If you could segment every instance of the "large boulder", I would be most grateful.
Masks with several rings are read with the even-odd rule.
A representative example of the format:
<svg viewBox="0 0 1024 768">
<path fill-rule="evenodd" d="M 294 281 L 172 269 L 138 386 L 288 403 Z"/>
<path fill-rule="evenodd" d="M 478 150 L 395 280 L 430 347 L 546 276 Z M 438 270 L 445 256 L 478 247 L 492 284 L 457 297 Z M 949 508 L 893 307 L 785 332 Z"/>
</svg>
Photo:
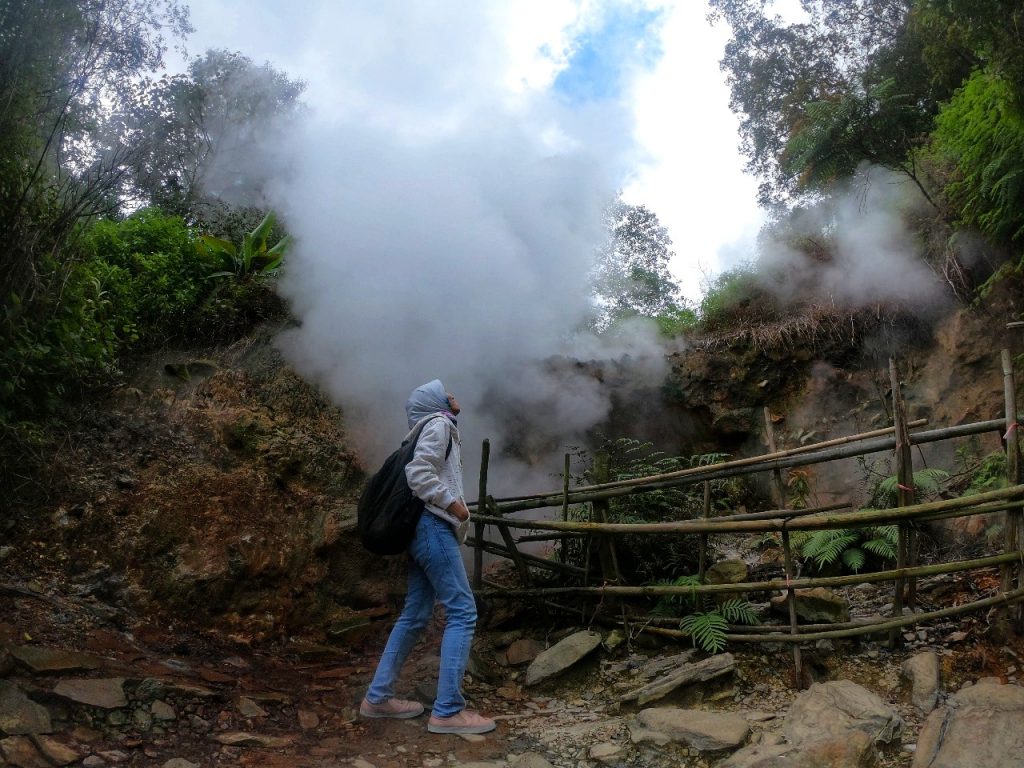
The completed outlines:
<svg viewBox="0 0 1024 768">
<path fill-rule="evenodd" d="M 946 705 L 934 710 L 926 721 L 919 736 L 912 768 L 1024 768 L 1024 688 L 1014 685 L 1002 685 L 995 679 L 985 679 L 959 692 L 948 700 Z"/>
<path fill-rule="evenodd" d="M 601 634 L 590 631 L 581 631 L 570 635 L 537 656 L 527 669 L 524 683 L 529 686 L 537 684 L 562 673 L 595 650 L 601 644 Z"/>
<path fill-rule="evenodd" d="M 794 590 L 794 594 L 797 618 L 807 623 L 840 623 L 849 621 L 849 610 L 847 602 L 841 597 L 830 590 L 820 587 L 811 589 L 800 589 Z M 771 607 L 774 612 L 788 616 L 787 595 L 782 594 L 771 599 Z"/>
<path fill-rule="evenodd" d="M 722 653 L 695 663 L 682 663 L 674 669 L 665 669 L 651 682 L 626 694 L 620 700 L 624 702 L 634 701 L 641 706 L 664 697 L 681 688 L 706 682 L 735 674 L 735 662 L 732 654 Z"/>
<path fill-rule="evenodd" d="M 0 680 L 0 736 L 10 736 L 32 734 L 44 734 L 52 732 L 51 718 L 47 709 L 29 699 L 14 682 Z"/>
<path fill-rule="evenodd" d="M 911 700 L 914 705 L 921 713 L 926 715 L 933 711 L 937 705 L 940 685 L 940 667 L 938 655 L 931 651 L 918 654 L 905 661 L 901 667 L 901 674 L 911 683 Z"/>
<path fill-rule="evenodd" d="M 717 764 L 716 768 L 875 768 L 878 764 L 878 754 L 869 735 L 859 731 L 852 731 L 843 739 L 826 739 L 806 744 L 775 744 L 767 743 L 748 746 L 740 750 L 721 763 Z"/>
<path fill-rule="evenodd" d="M 850 681 L 843 680 L 815 684 L 796 698 L 787 715 L 784 728 L 784 735 L 790 744 L 806 744 L 826 739 L 842 740 L 849 737 L 851 732 L 860 731 L 870 736 L 875 743 L 889 744 L 898 739 L 902 728 L 902 721 L 897 712 L 882 701 L 877 695 Z"/>
<path fill-rule="evenodd" d="M 680 742 L 700 752 L 716 752 L 735 749 L 745 744 L 750 732 L 750 727 L 745 719 L 740 715 L 728 712 L 716 712 L 668 707 L 645 709 L 638 713 L 635 726 L 631 728 L 631 740 L 635 743 L 652 742 L 661 745 L 673 742 Z"/>
</svg>

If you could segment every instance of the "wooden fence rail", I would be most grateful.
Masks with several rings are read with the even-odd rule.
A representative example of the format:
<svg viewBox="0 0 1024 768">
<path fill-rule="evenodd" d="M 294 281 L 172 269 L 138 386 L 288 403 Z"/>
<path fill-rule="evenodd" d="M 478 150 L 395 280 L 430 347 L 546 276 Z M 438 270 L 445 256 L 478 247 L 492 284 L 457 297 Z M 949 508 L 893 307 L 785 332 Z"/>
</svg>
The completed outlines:
<svg viewBox="0 0 1024 768">
<path fill-rule="evenodd" d="M 795 684 L 801 680 L 800 643 L 886 633 L 894 645 L 900 641 L 899 628 L 996 606 L 1005 618 L 1015 604 L 1017 631 L 1024 629 L 1024 485 L 1021 478 L 1016 390 L 1011 356 L 1005 349 L 1001 356 L 1006 409 L 1004 418 L 911 433 L 926 420 L 907 422 L 896 362 L 889 364 L 894 426 L 787 450 L 776 450 L 769 413 L 764 414 L 768 454 L 645 477 L 607 483 L 599 472 L 597 484 L 569 489 L 569 456 L 565 458 L 562 490 L 495 500 L 487 494 L 487 441 L 482 454 L 479 501 L 474 502 L 474 535 L 468 543 L 475 548 L 473 584 L 481 598 L 527 599 L 561 611 L 572 610 L 551 600 L 566 595 L 595 600 L 641 598 L 771 592 L 784 592 L 790 615 L 789 626 L 730 628 L 727 641 L 793 643 Z M 777 533 L 783 537 L 785 578 L 729 584 L 665 585 L 626 585 L 622 581 L 615 555 L 615 538 L 625 535 L 700 536 L 700 577 L 703 582 L 708 538 L 715 535 Z M 993 432 L 1001 434 L 1007 453 L 1009 487 L 972 496 L 914 504 L 912 446 Z M 881 452 L 895 451 L 899 499 L 896 508 L 851 510 L 846 502 L 808 509 L 787 509 L 781 470 Z M 789 539 L 792 532 L 865 527 L 896 524 L 900 531 L 896 568 L 854 575 L 797 578 Z M 922 523 L 990 513 L 1003 513 L 1006 525 L 1003 553 L 985 557 L 928 565 L 917 565 L 917 526 Z M 882 582 L 894 583 L 893 617 L 882 619 L 865 619 L 833 625 L 797 625 L 794 594 L 801 589 L 841 587 Z M 704 518 L 655 523 L 609 523 L 603 511 L 612 498 L 704 482 Z M 1001 570 L 1001 587 L 996 594 L 965 604 L 927 612 L 913 611 L 917 578 L 987 569 Z M 710 480 L 771 471 L 779 510 L 711 517 Z M 483 552 L 513 560 L 523 586 L 513 589 L 482 578 Z M 665 618 L 639 616 L 627 619 L 624 610 L 621 621 L 639 630 L 673 638 L 690 637 L 686 632 L 665 627 Z M 581 585 L 533 586 L 530 567 L 581 579 Z M 557 561 L 521 551 L 520 543 L 561 541 Z M 583 568 L 565 561 L 565 542 L 582 537 L 586 555 Z M 559 507 L 559 520 L 523 520 L 510 516 L 518 511 Z M 591 587 L 591 545 L 598 544 L 604 584 Z M 590 504 L 589 520 L 568 520 L 571 505 Z M 484 536 L 487 526 L 497 527 L 502 541 L 489 541 Z M 511 530 L 533 531 L 516 540 Z M 904 596 L 911 610 L 904 612 Z"/>
</svg>

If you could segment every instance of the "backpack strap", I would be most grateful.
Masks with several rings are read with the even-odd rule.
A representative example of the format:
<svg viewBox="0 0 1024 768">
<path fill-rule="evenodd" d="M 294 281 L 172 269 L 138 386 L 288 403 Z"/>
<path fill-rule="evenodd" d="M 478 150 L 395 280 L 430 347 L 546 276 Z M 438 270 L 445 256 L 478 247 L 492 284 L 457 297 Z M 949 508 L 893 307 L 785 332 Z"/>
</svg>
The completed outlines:
<svg viewBox="0 0 1024 768">
<path fill-rule="evenodd" d="M 429 422 L 436 418 L 444 418 L 443 414 L 435 414 L 423 420 L 418 426 L 414 434 L 410 436 L 407 440 L 402 443 L 403 446 L 411 442 L 414 444 L 417 443 L 421 432 Z M 449 458 L 452 449 L 453 439 L 449 428 L 449 437 L 445 455 L 445 461 Z"/>
</svg>

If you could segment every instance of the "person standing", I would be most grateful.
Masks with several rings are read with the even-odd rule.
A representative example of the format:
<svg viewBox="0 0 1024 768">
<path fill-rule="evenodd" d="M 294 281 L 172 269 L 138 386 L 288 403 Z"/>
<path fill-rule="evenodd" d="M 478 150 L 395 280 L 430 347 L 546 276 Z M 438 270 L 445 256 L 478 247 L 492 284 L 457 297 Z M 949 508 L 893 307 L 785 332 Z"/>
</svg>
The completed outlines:
<svg viewBox="0 0 1024 768">
<path fill-rule="evenodd" d="M 495 730 L 495 721 L 467 710 L 461 688 L 474 634 L 477 616 L 476 605 L 460 550 L 468 532 L 470 514 L 464 499 L 460 440 L 456 418 L 460 411 L 459 403 L 437 378 L 413 390 L 405 407 L 410 431 L 406 439 L 424 422 L 412 460 L 406 465 L 406 477 L 411 491 L 426 503 L 408 552 L 408 589 L 404 607 L 389 637 L 371 683 L 360 706 L 361 715 L 368 718 L 409 718 L 421 715 L 425 709 L 421 703 L 394 697 L 394 684 L 408 656 L 432 617 L 435 600 L 443 605 L 445 614 L 437 692 L 427 727 L 431 733 L 478 734 Z"/>
</svg>

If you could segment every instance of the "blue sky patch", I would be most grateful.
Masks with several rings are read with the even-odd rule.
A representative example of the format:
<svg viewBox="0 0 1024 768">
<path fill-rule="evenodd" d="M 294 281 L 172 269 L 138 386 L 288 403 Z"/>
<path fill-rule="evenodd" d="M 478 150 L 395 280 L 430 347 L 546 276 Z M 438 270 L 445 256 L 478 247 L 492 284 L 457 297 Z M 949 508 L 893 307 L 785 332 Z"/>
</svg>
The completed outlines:
<svg viewBox="0 0 1024 768">
<path fill-rule="evenodd" d="M 598 27 L 588 30 L 576 40 L 567 65 L 557 76 L 554 82 L 554 90 L 573 104 L 617 98 L 621 93 L 624 72 L 631 67 L 652 68 L 661 56 L 657 27 L 663 16 L 662 11 L 631 7 L 614 7 L 607 10 Z"/>
</svg>

